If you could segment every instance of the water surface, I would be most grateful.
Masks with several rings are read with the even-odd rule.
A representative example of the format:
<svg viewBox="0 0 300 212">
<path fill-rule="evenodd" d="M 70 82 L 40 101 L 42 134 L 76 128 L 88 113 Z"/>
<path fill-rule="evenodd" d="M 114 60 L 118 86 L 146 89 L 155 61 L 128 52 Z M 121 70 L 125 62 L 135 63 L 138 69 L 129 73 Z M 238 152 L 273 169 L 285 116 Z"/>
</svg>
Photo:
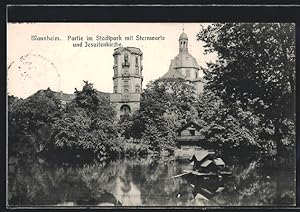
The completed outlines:
<svg viewBox="0 0 300 212">
<path fill-rule="evenodd" d="M 242 164 L 229 164 L 229 168 L 233 172 L 233 176 L 222 180 L 212 179 L 193 179 L 188 177 L 176 178 L 171 177 L 181 173 L 185 169 L 190 168 L 188 162 L 169 157 L 164 159 L 123 159 L 106 163 L 94 163 L 81 165 L 59 164 L 51 164 L 41 160 L 30 162 L 19 161 L 16 165 L 9 166 L 8 200 L 10 206 L 25 205 L 55 205 L 74 206 L 78 205 L 105 206 L 121 205 L 126 206 L 251 206 L 295 205 L 295 190 L 294 171 L 262 167 L 258 161 L 252 161 Z"/>
</svg>

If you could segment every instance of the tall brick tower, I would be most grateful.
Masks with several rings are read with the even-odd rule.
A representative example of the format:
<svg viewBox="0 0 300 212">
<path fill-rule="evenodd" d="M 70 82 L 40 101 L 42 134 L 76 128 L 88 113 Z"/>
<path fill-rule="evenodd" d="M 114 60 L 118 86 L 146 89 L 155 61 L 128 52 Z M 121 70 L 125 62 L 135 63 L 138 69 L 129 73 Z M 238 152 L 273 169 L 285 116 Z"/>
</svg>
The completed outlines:
<svg viewBox="0 0 300 212">
<path fill-rule="evenodd" d="M 114 64 L 113 68 L 114 72 L 113 79 L 113 94 L 110 95 L 110 102 L 116 106 L 118 119 L 125 114 L 131 114 L 135 111 L 139 109 L 140 105 L 140 94 L 142 90 L 142 83 L 143 79 L 142 72 L 143 68 L 142 64 L 143 54 L 139 48 L 131 47 L 120 47 L 115 49 L 113 54 L 114 60 Z"/>
</svg>

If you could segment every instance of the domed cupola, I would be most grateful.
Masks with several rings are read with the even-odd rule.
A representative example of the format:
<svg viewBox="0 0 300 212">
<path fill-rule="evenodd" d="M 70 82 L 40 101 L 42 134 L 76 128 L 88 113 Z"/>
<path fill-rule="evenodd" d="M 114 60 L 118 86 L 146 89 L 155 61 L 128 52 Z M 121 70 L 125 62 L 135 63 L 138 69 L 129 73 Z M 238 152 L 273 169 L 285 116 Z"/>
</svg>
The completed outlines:
<svg viewBox="0 0 300 212">
<path fill-rule="evenodd" d="M 198 73 L 200 69 L 200 68 L 196 60 L 193 56 L 189 54 L 188 49 L 188 37 L 186 33 L 182 32 L 180 36 L 179 37 L 179 53 L 173 60 L 172 59 L 169 67 L 169 71 L 166 74 L 161 77 L 164 78 L 181 78 L 186 80 L 193 81 L 198 80 Z"/>
<path fill-rule="evenodd" d="M 188 52 L 188 37 L 186 33 L 182 32 L 179 38 L 179 52 Z"/>
<path fill-rule="evenodd" d="M 187 34 L 183 31 L 180 35 L 178 40 L 179 44 L 179 52 L 177 56 L 173 59 L 172 59 L 170 64 L 169 69 L 161 78 L 164 79 L 173 78 L 179 78 L 183 79 L 190 84 L 194 85 L 196 94 L 199 94 L 203 92 L 203 87 L 204 83 L 203 79 L 199 76 L 200 68 L 197 62 L 196 58 L 193 57 L 188 51 L 188 38 Z"/>
</svg>

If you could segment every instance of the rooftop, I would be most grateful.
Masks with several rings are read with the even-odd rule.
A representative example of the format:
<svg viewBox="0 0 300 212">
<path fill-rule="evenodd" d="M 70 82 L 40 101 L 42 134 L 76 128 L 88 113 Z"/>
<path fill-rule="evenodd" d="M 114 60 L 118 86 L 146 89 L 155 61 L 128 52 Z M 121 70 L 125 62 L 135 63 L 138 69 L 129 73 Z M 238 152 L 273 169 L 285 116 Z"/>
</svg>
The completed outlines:
<svg viewBox="0 0 300 212">
<path fill-rule="evenodd" d="M 200 123 L 199 125 L 196 121 L 192 120 L 183 125 L 179 128 L 178 127 L 177 132 L 181 132 L 182 131 L 190 126 L 194 127 L 198 129 L 200 129 L 201 128 Z"/>
<path fill-rule="evenodd" d="M 220 165 L 225 165 L 225 163 L 221 158 L 218 158 L 214 159 L 215 164 L 219 166 Z"/>
<path fill-rule="evenodd" d="M 201 161 L 202 160 L 210 154 L 207 150 L 202 150 L 204 151 L 199 151 L 194 153 L 194 154 L 190 159 L 190 160 L 194 159 L 192 158 L 195 157 L 197 161 Z"/>
<path fill-rule="evenodd" d="M 125 51 L 126 50 L 133 54 L 141 55 L 143 54 L 141 50 L 139 48 L 133 47 L 119 47 L 115 49 L 114 50 L 114 54 L 112 55 L 121 54 L 121 52 Z"/>
<path fill-rule="evenodd" d="M 188 37 L 186 33 L 182 32 L 179 38 L 179 40 L 182 39 L 188 39 Z"/>
</svg>

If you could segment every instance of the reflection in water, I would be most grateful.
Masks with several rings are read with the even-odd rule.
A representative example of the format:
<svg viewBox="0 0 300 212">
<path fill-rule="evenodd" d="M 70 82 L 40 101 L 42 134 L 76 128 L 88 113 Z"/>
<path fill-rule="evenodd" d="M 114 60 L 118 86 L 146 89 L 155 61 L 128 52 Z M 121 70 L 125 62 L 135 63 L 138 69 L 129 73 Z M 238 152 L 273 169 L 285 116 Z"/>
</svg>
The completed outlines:
<svg viewBox="0 0 300 212">
<path fill-rule="evenodd" d="M 219 178 L 211 177 L 207 178 L 205 177 L 201 177 L 195 178 L 188 176 L 186 176 L 187 183 L 190 185 L 190 189 L 182 191 L 185 193 L 179 193 L 177 196 L 178 198 L 182 199 L 183 196 L 186 195 L 186 199 L 182 202 L 188 203 L 185 205 L 190 205 L 205 206 L 212 198 L 220 193 L 225 189 L 224 180 L 220 180 Z M 220 205 L 217 203 L 216 201 L 216 205 Z"/>
<path fill-rule="evenodd" d="M 145 206 L 149 205 L 164 206 L 177 206 L 181 205 L 190 206 L 225 206 L 258 205 L 295 205 L 295 184 L 293 171 L 272 169 L 257 167 L 257 162 L 241 165 L 232 164 L 230 169 L 233 173 L 231 178 L 221 180 L 217 179 L 193 178 L 188 176 L 174 179 L 170 177 L 180 174 L 184 169 L 188 169 L 189 162 L 177 161 L 171 158 L 167 159 L 153 159 L 119 160 L 105 164 L 98 163 L 88 164 L 80 166 L 52 165 L 46 162 L 40 163 L 36 161 L 29 163 L 21 160 L 16 164 L 9 166 L 9 205 L 61 205 L 65 206 L 86 205 L 111 206 L 115 205 L 132 206 Z"/>
<path fill-rule="evenodd" d="M 140 191 L 137 187 L 136 185 L 135 185 L 131 182 L 127 180 L 122 177 L 118 177 L 116 183 L 116 187 L 114 192 L 116 196 L 117 199 L 121 202 L 123 206 L 134 206 L 141 205 L 141 195 Z"/>
</svg>

